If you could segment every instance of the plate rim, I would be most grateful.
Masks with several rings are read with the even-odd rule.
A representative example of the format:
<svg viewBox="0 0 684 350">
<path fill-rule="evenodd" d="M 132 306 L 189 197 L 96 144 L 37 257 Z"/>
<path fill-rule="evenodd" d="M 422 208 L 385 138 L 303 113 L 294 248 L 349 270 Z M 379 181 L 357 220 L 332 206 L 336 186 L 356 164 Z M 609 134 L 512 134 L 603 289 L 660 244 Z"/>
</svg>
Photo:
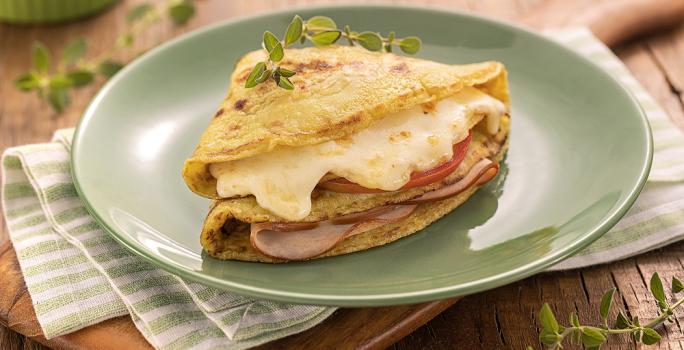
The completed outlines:
<svg viewBox="0 0 684 350">
<path fill-rule="evenodd" d="M 646 183 L 652 164 L 654 150 L 652 132 L 645 111 L 631 92 L 612 75 L 590 59 L 543 35 L 515 23 L 478 14 L 432 6 L 377 4 L 366 5 L 360 4 L 345 5 L 299 6 L 289 9 L 282 9 L 229 19 L 206 25 L 167 41 L 151 49 L 128 64 L 102 87 L 90 102 L 76 125 L 70 153 L 71 173 L 75 188 L 86 209 L 99 225 L 116 241 L 130 251 L 152 264 L 180 277 L 210 286 L 248 296 L 284 302 L 337 306 L 381 306 L 423 302 L 470 294 L 494 288 L 523 279 L 539 272 L 571 256 L 599 238 L 617 223 L 633 205 Z M 522 32 L 559 49 L 594 68 L 626 95 L 639 116 L 646 143 L 646 157 L 642 161 L 638 179 L 622 202 L 614 210 L 603 217 L 593 230 L 588 231 L 570 244 L 554 253 L 508 271 L 473 281 L 461 284 L 409 292 L 354 295 L 294 292 L 255 286 L 223 279 L 167 261 L 157 256 L 151 251 L 139 248 L 107 223 L 96 211 L 81 186 L 76 164 L 80 147 L 83 128 L 87 120 L 94 118 L 96 106 L 127 72 L 151 56 L 156 55 L 172 46 L 223 26 L 229 25 L 264 17 L 281 15 L 299 11 L 331 11 L 357 8 L 382 10 L 390 8 L 404 10 L 419 11 L 425 14 L 446 14 L 457 17 L 465 17 L 494 26 L 499 26 L 514 32 Z"/>
</svg>

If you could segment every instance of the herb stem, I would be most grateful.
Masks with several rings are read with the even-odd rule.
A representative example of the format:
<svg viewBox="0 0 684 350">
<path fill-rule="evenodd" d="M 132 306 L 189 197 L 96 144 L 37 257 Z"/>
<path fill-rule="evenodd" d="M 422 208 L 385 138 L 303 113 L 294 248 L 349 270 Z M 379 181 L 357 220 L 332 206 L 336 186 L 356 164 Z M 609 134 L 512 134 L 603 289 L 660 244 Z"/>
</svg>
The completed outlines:
<svg viewBox="0 0 684 350">
<path fill-rule="evenodd" d="M 667 308 L 663 313 L 656 318 L 652 320 L 643 327 L 649 328 L 652 328 L 660 324 L 666 320 L 670 315 L 671 312 L 678 307 L 683 303 L 684 303 L 684 298 L 681 298 L 676 302 L 672 305 Z"/>
<path fill-rule="evenodd" d="M 543 328 L 539 335 L 539 340 L 551 349 L 557 349 L 562 348 L 562 344 L 569 335 L 571 343 L 581 343 L 587 348 L 598 348 L 606 342 L 608 334 L 632 334 L 635 340 L 648 345 L 656 343 L 661 340 L 661 336 L 654 328 L 674 316 L 674 310 L 684 304 L 684 298 L 680 298 L 673 305 L 668 305 L 662 282 L 658 274 L 654 273 L 650 282 L 650 289 L 657 302 L 659 313 L 657 317 L 642 325 L 636 317 L 628 319 L 622 311 L 617 312 L 616 328 L 609 328 L 607 318 L 615 290 L 614 288 L 606 292 L 602 299 L 600 313 L 604 326 L 598 327 L 581 325 L 576 314 L 570 316 L 571 326 L 565 327 L 559 326 L 548 303 L 543 305 L 540 312 L 540 319 Z M 684 291 L 684 284 L 678 278 L 672 277 L 672 293 L 676 294 Z M 559 333 L 560 329 L 564 330 Z"/>
<path fill-rule="evenodd" d="M 276 63 L 283 59 L 285 48 L 297 43 L 304 44 L 307 40 L 318 46 L 325 46 L 332 45 L 344 37 L 352 47 L 357 44 L 370 51 L 392 51 L 392 45 L 397 45 L 404 53 L 414 54 L 420 50 L 421 42 L 418 37 L 395 38 L 395 34 L 392 30 L 387 38 L 383 37 L 378 32 L 353 32 L 348 25 L 342 29 L 338 28 L 335 22 L 331 18 L 323 16 L 314 16 L 305 21 L 296 14 L 290 23 L 282 40 L 269 31 L 264 32 L 262 46 L 268 54 L 265 60 L 256 64 L 245 82 L 245 88 L 251 88 L 268 80 L 274 81 L 278 87 L 288 90 L 293 90 L 295 86 L 289 79 L 297 73 L 281 67 Z"/>
<path fill-rule="evenodd" d="M 646 327 L 632 327 L 634 328 L 618 329 L 609 329 L 611 328 L 604 330 L 609 334 L 617 334 L 632 333 L 636 330 L 639 330 L 644 328 Z"/>
</svg>

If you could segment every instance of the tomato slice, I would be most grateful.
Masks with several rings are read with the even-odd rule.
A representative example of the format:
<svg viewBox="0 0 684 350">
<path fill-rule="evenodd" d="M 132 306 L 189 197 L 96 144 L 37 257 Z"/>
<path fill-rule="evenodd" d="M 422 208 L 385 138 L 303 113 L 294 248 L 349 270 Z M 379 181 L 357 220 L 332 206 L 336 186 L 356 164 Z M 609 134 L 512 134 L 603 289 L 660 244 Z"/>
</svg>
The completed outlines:
<svg viewBox="0 0 684 350">
<path fill-rule="evenodd" d="M 436 182 L 444 178 L 456 170 L 465 157 L 472 138 L 471 132 L 467 137 L 462 141 L 453 146 L 453 155 L 450 160 L 434 168 L 425 171 L 412 173 L 410 179 L 400 190 L 422 186 Z M 319 184 L 318 187 L 329 191 L 345 193 L 375 193 L 388 192 L 383 190 L 366 188 L 360 185 L 343 178 L 336 178 Z"/>
</svg>

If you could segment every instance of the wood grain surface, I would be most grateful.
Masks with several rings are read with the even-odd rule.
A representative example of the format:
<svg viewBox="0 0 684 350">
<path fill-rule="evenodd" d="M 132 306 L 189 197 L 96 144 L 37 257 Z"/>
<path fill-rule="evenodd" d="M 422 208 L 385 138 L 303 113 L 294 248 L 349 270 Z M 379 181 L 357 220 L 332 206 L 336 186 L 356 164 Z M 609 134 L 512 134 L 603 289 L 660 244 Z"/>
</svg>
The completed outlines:
<svg viewBox="0 0 684 350">
<path fill-rule="evenodd" d="M 598 322 L 597 310 L 603 291 L 614 286 L 618 289 L 617 299 L 631 314 L 643 319 L 651 318 L 658 312 L 645 283 L 655 270 L 667 279 L 673 275 L 684 276 L 684 244 L 676 244 L 661 250 L 616 263 L 575 271 L 543 274 L 497 289 L 466 297 L 394 345 L 395 338 L 378 338 L 363 345 L 368 348 L 427 349 L 523 349 L 527 345 L 540 346 L 536 339 L 538 329 L 536 314 L 542 302 L 549 302 L 560 318 L 575 310 L 585 322 Z M 587 24 L 604 41 L 618 46 L 615 50 L 637 78 L 668 112 L 679 126 L 684 128 L 684 25 L 676 20 L 684 7 L 684 0 L 578 0 L 574 1 L 558 0 L 420 0 L 416 1 L 370 1 L 375 3 L 410 3 L 471 11 L 540 28 L 572 24 Z M 0 149 L 15 145 L 48 140 L 55 129 L 74 125 L 83 109 L 99 86 L 88 87 L 74 94 L 72 104 L 63 114 L 57 115 L 36 98 L 12 88 L 12 79 L 30 68 L 30 43 L 39 39 L 57 54 L 66 41 L 76 36 L 88 37 L 92 46 L 89 54 L 96 55 L 112 45 L 117 35 L 124 28 L 124 13 L 141 0 L 125 0 L 99 16 L 60 26 L 23 27 L 0 25 Z M 192 29 L 224 19 L 270 10 L 317 4 L 330 4 L 334 1 L 300 0 L 243 1 L 199 0 L 197 16 L 186 27 L 177 28 L 167 23 L 155 27 L 136 41 L 137 48 L 147 48 Z M 42 338 L 35 325 L 9 322 L 8 326 L 29 338 L 0 326 L 0 349 L 41 349 L 40 341 L 55 348 L 70 348 L 74 341 L 85 341 L 78 332 L 49 341 Z M 88 343 L 88 348 L 131 348 L 140 343 L 140 335 L 130 330 L 130 321 L 124 317 L 106 321 L 91 330 L 97 335 L 126 334 L 119 344 Z M 324 348 L 324 339 L 307 338 L 307 333 L 287 338 L 263 348 Z M 413 318 L 393 326 L 406 330 L 423 323 L 448 305 L 444 302 L 422 305 L 423 313 L 409 313 Z M 680 322 L 667 326 L 661 344 L 649 348 L 684 349 L 684 335 Z M 337 326 L 354 320 L 346 310 L 334 315 L 334 320 L 321 325 L 341 345 L 346 345 L 344 329 Z M 14 271 L 0 268 L 0 293 L 25 288 Z M 33 312 L 28 297 L 10 300 L 13 306 L 0 305 L 0 309 L 24 314 Z M 401 315 L 409 309 L 376 308 L 359 310 L 368 318 L 378 320 L 393 312 Z M 603 349 L 630 349 L 636 347 L 627 337 L 615 337 Z M 672 28 L 623 43 L 643 29 L 654 30 L 670 24 Z M 379 321 L 366 323 L 368 334 L 376 334 L 389 324 Z M 7 244 L 0 244 L 0 259 L 12 259 L 14 254 Z M 0 216 L 0 242 L 5 231 L 4 219 Z M 0 315 L 1 320 L 11 320 L 13 315 Z M 666 4 L 664 12 L 660 8 L 656 4 Z M 386 332 L 395 336 L 403 332 Z M 344 1 L 357 3 L 366 1 Z"/>
</svg>

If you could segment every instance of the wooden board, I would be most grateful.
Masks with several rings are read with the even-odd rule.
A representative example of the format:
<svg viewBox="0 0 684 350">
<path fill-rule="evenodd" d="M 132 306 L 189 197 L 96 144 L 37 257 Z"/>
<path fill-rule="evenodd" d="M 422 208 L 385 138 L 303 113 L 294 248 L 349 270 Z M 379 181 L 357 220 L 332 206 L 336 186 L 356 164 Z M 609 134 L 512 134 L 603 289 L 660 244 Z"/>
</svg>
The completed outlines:
<svg viewBox="0 0 684 350">
<path fill-rule="evenodd" d="M 394 346 L 399 349 L 460 347 L 485 349 L 518 348 L 536 344 L 535 312 L 543 301 L 549 301 L 562 315 L 576 308 L 583 319 L 594 321 L 596 306 L 604 289 L 616 286 L 621 293 L 622 300 L 630 312 L 646 318 L 653 315 L 655 308 L 642 305 L 642 301 L 649 301 L 643 278 L 656 269 L 670 273 L 682 268 L 683 244 L 665 251 L 611 265 L 567 273 L 547 274 L 488 292 L 470 296 Z M 11 79 L 28 68 L 30 43 L 36 39 L 44 40 L 52 49 L 60 48 L 68 38 L 77 34 L 90 37 L 93 55 L 112 44 L 117 31 L 123 25 L 123 14 L 139 0 L 124 2 L 102 16 L 59 27 L 39 27 L 31 28 L 0 26 L 0 147 L 47 140 L 54 128 L 72 126 L 97 86 L 79 92 L 67 112 L 57 116 L 31 96 L 19 93 L 11 85 Z M 603 41 L 615 45 L 638 33 L 633 29 L 654 29 L 676 22 L 684 8 L 684 0 L 573 1 L 517 0 L 446 1 L 413 1 L 468 9 L 511 20 L 516 18 L 536 28 L 562 24 L 588 24 Z M 262 348 L 353 348 L 380 349 L 389 346 L 453 304 L 454 299 L 416 305 L 380 308 L 343 309 L 322 324 L 306 332 L 271 343 Z M 47 340 L 42 337 L 13 252 L 8 243 L 0 246 L 0 323 L 40 343 L 56 348 L 82 349 L 89 348 L 133 349 L 149 347 L 127 317 L 116 318 L 68 335 Z M 684 86 L 684 72 L 681 67 L 681 59 L 684 55 L 684 30 L 678 30 L 675 38 L 661 37 L 620 50 L 623 58 L 672 115 L 682 115 L 681 91 Z M 149 46 L 189 29 L 229 17 L 254 13 L 267 9 L 290 7 L 291 1 L 205 1 L 199 2 L 199 12 L 188 28 L 181 30 L 167 26 L 141 39 L 137 45 Z M 32 341 L 0 328 L 0 349 L 40 348 Z M 665 347 L 683 338 L 678 327 L 679 337 L 666 335 Z M 327 1 L 307 0 L 302 3 L 313 4 Z M 625 346 L 628 339 L 616 345 Z M 601 21 L 606 18 L 619 20 Z"/>
</svg>

